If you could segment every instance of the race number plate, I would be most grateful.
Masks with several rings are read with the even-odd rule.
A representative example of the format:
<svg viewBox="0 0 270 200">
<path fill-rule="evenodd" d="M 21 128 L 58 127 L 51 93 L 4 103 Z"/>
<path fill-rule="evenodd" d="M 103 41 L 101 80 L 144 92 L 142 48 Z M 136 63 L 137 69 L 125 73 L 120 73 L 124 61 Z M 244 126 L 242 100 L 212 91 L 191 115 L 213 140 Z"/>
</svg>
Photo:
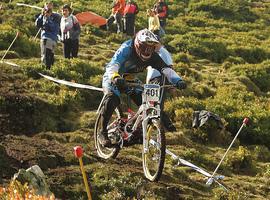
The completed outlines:
<svg viewBox="0 0 270 200">
<path fill-rule="evenodd" d="M 145 84 L 144 87 L 144 91 L 145 101 L 148 102 L 150 101 L 155 102 L 159 101 L 160 91 L 160 86 L 157 84 Z"/>
</svg>

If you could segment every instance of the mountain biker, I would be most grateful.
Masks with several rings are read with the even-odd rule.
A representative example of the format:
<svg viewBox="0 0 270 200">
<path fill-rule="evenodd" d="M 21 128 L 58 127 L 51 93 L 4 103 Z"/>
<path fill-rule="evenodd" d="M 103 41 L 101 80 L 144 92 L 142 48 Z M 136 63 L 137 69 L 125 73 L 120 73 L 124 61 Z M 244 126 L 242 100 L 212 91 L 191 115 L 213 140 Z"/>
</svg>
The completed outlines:
<svg viewBox="0 0 270 200">
<path fill-rule="evenodd" d="M 141 72 L 149 66 L 151 66 L 155 69 L 164 74 L 168 81 L 176 87 L 180 89 L 186 89 L 186 84 L 175 71 L 171 68 L 172 62 L 171 57 L 167 50 L 162 46 L 155 34 L 147 29 L 143 29 L 136 34 L 134 38 L 127 41 L 122 44 L 120 48 L 116 51 L 110 62 L 106 66 L 106 70 L 103 76 L 103 80 L 102 84 L 104 91 L 106 95 L 104 101 L 104 105 L 101 111 L 101 130 L 99 134 L 99 142 L 105 147 L 111 147 L 111 142 L 108 136 L 107 125 L 115 109 L 120 103 L 120 93 L 125 92 L 125 88 L 126 80 L 120 75 L 126 75 L 131 76 L 134 74 Z M 136 90 L 129 94 L 132 99 L 137 105 L 141 105 L 142 102 L 141 97 L 141 91 Z"/>
</svg>

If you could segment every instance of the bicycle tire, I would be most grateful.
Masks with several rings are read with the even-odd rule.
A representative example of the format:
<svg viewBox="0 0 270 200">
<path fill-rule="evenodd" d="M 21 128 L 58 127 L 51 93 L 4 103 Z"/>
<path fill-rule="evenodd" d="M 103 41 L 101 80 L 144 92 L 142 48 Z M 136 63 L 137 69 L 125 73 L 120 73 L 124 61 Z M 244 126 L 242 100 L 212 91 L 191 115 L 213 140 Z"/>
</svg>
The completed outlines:
<svg viewBox="0 0 270 200">
<path fill-rule="evenodd" d="M 166 150 L 166 142 L 165 133 L 160 121 L 161 120 L 155 119 L 154 118 L 147 126 L 147 138 L 146 142 L 148 142 L 148 147 L 149 149 L 147 153 L 144 152 L 144 149 L 142 153 L 143 161 L 143 168 L 145 176 L 147 179 L 154 182 L 155 181 L 157 182 L 160 178 L 162 174 L 164 166 Z M 157 158 L 151 157 L 151 149 L 152 147 L 156 148 L 159 152 L 158 159 L 157 163 L 155 160 Z M 153 126 L 157 129 L 158 133 L 156 140 L 156 142 L 152 131 Z M 150 165 L 153 165 L 156 162 L 156 164 L 157 164 L 156 169 L 152 170 L 151 168 L 150 170 Z M 150 143 L 151 139 L 155 141 L 158 145 L 157 146 Z"/>
<path fill-rule="evenodd" d="M 116 158 L 120 150 L 120 147 L 118 146 L 112 147 L 110 148 L 104 147 L 99 143 L 98 136 L 100 128 L 100 123 L 101 113 L 99 113 L 95 124 L 94 135 L 95 148 L 96 148 L 98 156 L 104 159 L 115 158 Z M 114 119 L 114 115 L 116 115 L 116 118 L 120 118 L 120 115 L 118 109 L 116 108 L 111 118 L 112 119 Z"/>
</svg>

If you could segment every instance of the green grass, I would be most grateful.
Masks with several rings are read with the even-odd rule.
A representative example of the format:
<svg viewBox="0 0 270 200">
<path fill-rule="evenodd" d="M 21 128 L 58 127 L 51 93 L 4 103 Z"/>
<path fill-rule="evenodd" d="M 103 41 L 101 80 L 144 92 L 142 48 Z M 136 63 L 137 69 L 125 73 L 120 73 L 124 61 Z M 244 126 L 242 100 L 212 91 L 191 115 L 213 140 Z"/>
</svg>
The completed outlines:
<svg viewBox="0 0 270 200">
<path fill-rule="evenodd" d="M 86 169 L 91 184 L 94 199 L 265 199 L 269 199 L 270 154 L 269 156 L 270 128 L 269 120 L 270 116 L 270 89 L 269 85 L 270 33 L 270 3 L 263 3 L 264 8 L 251 7 L 248 0 L 201 0 L 169 1 L 170 13 L 163 42 L 174 58 L 174 69 L 188 82 L 188 88 L 184 91 L 172 91 L 166 102 L 165 109 L 178 127 L 178 132 L 166 134 L 168 148 L 178 155 L 212 172 L 239 128 L 244 117 L 250 117 L 251 121 L 250 125 L 245 127 L 220 169 L 220 173 L 226 175 L 224 182 L 231 191 L 227 194 L 215 185 L 211 189 L 205 186 L 206 180 L 199 174 L 183 166 L 176 167 L 174 162 L 167 156 L 164 172 L 159 183 L 149 183 L 143 175 L 140 145 L 123 149 L 116 160 L 104 161 L 96 156 L 93 140 L 93 129 L 95 121 L 95 112 L 102 97 L 101 93 L 57 85 L 40 77 L 36 72 L 41 72 L 57 78 L 100 87 L 105 66 L 121 43 L 129 38 L 123 34 L 110 33 L 88 25 L 83 27 L 80 42 L 79 58 L 71 60 L 62 59 L 60 43 L 56 50 L 56 63 L 50 71 L 40 65 L 38 40 L 32 40 L 38 30 L 34 27 L 33 16 L 40 11 L 28 8 L 17 7 L 15 3 L 23 1 L 14 0 L 9 4 L 7 0 L 2 3 L 4 9 L 0 10 L 0 21 L 3 21 L 0 27 L 0 55 L 4 54 L 5 50 L 14 38 L 17 30 L 21 33 L 7 57 L 8 61 L 22 65 L 19 69 L 0 63 L 0 175 L 4 174 L 0 184 L 7 183 L 20 166 L 25 168 L 37 163 L 42 164 L 52 190 L 59 199 L 87 199 L 77 161 L 72 154 L 72 146 L 82 145 L 86 153 L 84 160 Z M 193 110 L 206 109 L 219 115 L 226 126 L 224 130 L 218 130 L 213 122 L 197 130 L 191 128 Z M 81 0 L 74 2 L 75 13 L 90 10 L 107 18 L 110 13 L 110 2 L 95 0 L 90 1 Z M 146 9 L 153 5 L 154 0 L 147 0 L 143 2 L 138 1 L 140 11 L 137 17 L 136 31 L 147 26 Z M 54 0 L 57 9 L 62 5 L 64 1 Z M 44 2 L 25 1 L 28 3 L 42 6 Z M 25 152 L 28 147 L 32 150 L 29 154 Z"/>
</svg>

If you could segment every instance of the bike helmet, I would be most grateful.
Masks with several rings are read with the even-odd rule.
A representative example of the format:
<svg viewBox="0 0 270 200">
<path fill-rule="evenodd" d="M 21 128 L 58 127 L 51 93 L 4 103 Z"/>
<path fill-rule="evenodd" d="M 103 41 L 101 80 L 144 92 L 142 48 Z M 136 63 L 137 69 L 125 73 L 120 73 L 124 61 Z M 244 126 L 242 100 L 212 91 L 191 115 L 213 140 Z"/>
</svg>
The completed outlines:
<svg viewBox="0 0 270 200">
<path fill-rule="evenodd" d="M 151 58 L 152 54 L 156 51 L 155 50 L 160 43 L 156 35 L 152 32 L 147 29 L 143 29 L 136 34 L 134 41 L 134 45 L 137 55 L 144 61 L 145 61 Z"/>
</svg>

